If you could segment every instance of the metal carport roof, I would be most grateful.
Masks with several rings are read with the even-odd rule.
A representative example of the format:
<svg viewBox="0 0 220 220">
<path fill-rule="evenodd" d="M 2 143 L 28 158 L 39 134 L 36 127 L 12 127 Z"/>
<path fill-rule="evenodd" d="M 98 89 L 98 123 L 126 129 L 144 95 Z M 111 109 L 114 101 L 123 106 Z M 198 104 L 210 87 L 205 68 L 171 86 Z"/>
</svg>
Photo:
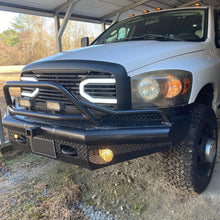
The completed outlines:
<svg viewBox="0 0 220 220">
<path fill-rule="evenodd" d="M 97 23 L 101 23 L 104 31 L 105 27 L 105 23 L 110 24 L 115 21 L 129 16 L 129 14 L 141 14 L 144 10 L 148 10 L 153 11 L 158 7 L 165 9 L 180 7 L 191 6 L 195 3 L 199 2 L 202 5 L 212 5 L 216 7 L 220 7 L 220 0 L 200 0 L 202 1 L 194 0 L 133 0 L 0 0 L 0 10 L 4 10 L 13 12 L 24 13 L 35 15 L 51 17 L 55 17 L 56 32 L 56 36 L 58 52 L 62 50 L 61 39 L 63 33 L 65 29 L 67 23 L 69 19 L 74 20 L 90 22 Z M 64 18 L 63 24 L 60 24 L 60 18 Z"/>
<path fill-rule="evenodd" d="M 151 11 L 156 9 L 154 8 L 159 7 L 164 9 L 171 8 L 189 6 L 193 5 L 195 2 L 199 2 L 203 5 L 209 5 L 220 6 L 220 0 L 163 0 L 141 0 L 137 1 L 133 0 L 36 0 L 0 0 L 0 10 L 12 11 L 15 12 L 52 17 L 58 12 L 61 17 L 64 16 L 67 11 L 67 6 L 71 3 L 75 4 L 71 11 L 70 19 L 84 21 L 100 23 L 104 21 L 110 22 L 113 21 L 115 15 L 120 15 L 119 19 L 126 17 L 131 13 L 136 14 L 140 14 L 146 9 Z"/>
</svg>

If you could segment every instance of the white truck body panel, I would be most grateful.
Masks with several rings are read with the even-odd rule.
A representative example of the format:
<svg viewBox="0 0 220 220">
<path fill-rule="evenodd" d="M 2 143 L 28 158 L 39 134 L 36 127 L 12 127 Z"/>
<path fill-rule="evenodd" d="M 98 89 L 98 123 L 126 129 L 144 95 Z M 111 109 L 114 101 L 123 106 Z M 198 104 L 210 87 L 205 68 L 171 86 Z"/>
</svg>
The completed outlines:
<svg viewBox="0 0 220 220">
<path fill-rule="evenodd" d="M 215 112 L 220 104 L 220 75 L 219 71 L 220 67 L 220 49 L 216 48 L 215 41 L 214 14 L 214 7 L 209 7 L 208 23 L 207 38 L 205 42 L 170 41 L 142 40 L 137 41 L 119 42 L 107 44 L 100 44 L 61 53 L 43 59 L 44 61 L 53 60 L 86 60 L 117 63 L 122 65 L 127 70 L 128 76 L 132 77 L 139 74 L 146 73 L 150 71 L 173 69 L 184 70 L 191 72 L 193 77 L 193 84 L 189 104 L 194 102 L 201 89 L 206 85 L 210 83 L 214 86 L 214 93 L 213 108 Z"/>
</svg>

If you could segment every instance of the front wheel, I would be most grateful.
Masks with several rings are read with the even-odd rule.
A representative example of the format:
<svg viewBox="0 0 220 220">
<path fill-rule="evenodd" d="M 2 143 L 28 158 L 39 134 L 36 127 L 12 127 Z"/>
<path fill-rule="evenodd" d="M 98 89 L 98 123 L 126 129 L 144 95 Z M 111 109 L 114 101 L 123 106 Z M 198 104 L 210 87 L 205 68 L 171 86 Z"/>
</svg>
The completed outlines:
<svg viewBox="0 0 220 220">
<path fill-rule="evenodd" d="M 171 186 L 182 192 L 189 193 L 199 193 L 203 192 L 209 183 L 213 172 L 217 151 L 217 123 L 215 115 L 213 111 L 209 106 L 200 104 L 195 104 L 192 109 L 190 113 L 191 119 L 189 132 L 182 142 L 172 150 L 162 153 L 163 165 L 164 170 L 164 174 Z"/>
</svg>

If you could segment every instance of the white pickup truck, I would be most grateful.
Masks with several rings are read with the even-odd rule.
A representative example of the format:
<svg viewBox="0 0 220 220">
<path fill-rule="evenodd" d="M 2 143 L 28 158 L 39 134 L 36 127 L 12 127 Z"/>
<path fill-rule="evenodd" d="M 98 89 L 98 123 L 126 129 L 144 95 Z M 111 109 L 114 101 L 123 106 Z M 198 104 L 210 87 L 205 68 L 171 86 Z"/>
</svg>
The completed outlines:
<svg viewBox="0 0 220 220">
<path fill-rule="evenodd" d="M 194 193 L 201 193 L 209 183 L 213 172 L 217 151 L 217 133 L 216 112 L 220 105 L 220 11 L 211 7 L 191 7 L 158 11 L 136 16 L 117 22 L 100 35 L 91 45 L 76 50 L 60 53 L 28 65 L 21 71 L 21 81 L 6 82 L 4 86 L 4 91 L 8 113 L 3 120 L 4 126 L 8 128 L 10 139 L 14 146 L 29 149 L 35 153 L 94 169 L 153 153 L 161 152 L 163 163 L 161 167 L 165 172 L 166 177 L 172 186 L 183 192 Z M 21 87 L 21 97 L 17 100 L 12 100 L 9 90 L 12 87 Z"/>
</svg>

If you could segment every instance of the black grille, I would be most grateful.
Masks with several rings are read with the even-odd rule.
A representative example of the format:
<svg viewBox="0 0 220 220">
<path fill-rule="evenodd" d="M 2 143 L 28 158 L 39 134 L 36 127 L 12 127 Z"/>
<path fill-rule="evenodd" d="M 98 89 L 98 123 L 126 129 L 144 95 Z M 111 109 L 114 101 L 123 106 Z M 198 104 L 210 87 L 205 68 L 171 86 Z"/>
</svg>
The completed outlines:
<svg viewBox="0 0 220 220">
<path fill-rule="evenodd" d="M 79 99 L 82 100 L 87 100 L 80 96 L 79 91 L 79 85 L 83 80 L 88 79 L 97 79 L 114 78 L 113 74 L 102 72 L 91 72 L 89 71 L 85 72 L 81 72 L 69 72 L 59 73 L 55 72 L 43 73 L 32 73 L 34 72 L 27 73 L 23 73 L 22 77 L 33 77 L 37 78 L 39 82 L 42 81 L 46 81 L 58 83 L 64 87 Z M 45 109 L 45 103 L 47 100 L 58 101 L 64 101 L 66 111 L 75 109 L 75 107 L 61 94 L 57 91 L 52 89 L 40 89 L 40 93 L 36 96 L 35 100 L 37 108 Z M 100 98 L 105 99 L 112 98 L 116 98 L 116 84 L 89 84 L 85 86 L 85 92 L 94 98 Z M 22 88 L 22 92 L 27 92 L 31 93 L 35 89 L 31 88 Z M 99 104 L 101 105 L 113 109 L 115 106 L 112 104 Z"/>
</svg>

